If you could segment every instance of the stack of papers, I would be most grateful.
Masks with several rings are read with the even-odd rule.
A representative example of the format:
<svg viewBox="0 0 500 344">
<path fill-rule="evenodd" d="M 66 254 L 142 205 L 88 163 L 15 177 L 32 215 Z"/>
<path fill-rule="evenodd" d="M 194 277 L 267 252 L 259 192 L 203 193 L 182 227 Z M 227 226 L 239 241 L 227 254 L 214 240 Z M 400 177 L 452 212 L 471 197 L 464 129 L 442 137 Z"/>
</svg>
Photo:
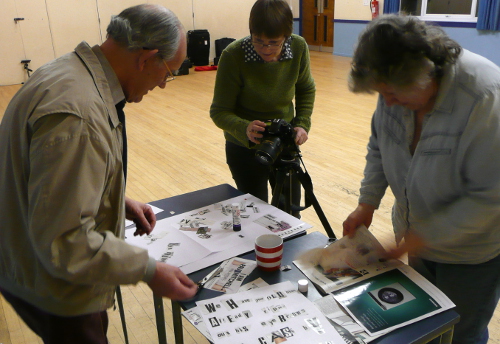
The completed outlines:
<svg viewBox="0 0 500 344">
<path fill-rule="evenodd" d="M 404 265 L 404 263 L 398 260 L 385 260 L 380 258 L 385 250 L 373 235 L 365 226 L 361 226 L 356 232 L 356 235 L 352 238 L 345 236 L 329 245 L 325 252 L 327 263 L 321 262 L 323 267 L 316 262 L 304 259 L 295 260 L 294 263 L 323 293 L 327 294 L 344 287 L 354 282 L 358 282 L 381 273 Z M 330 265 L 336 267 L 325 267 L 324 265 Z"/>
<path fill-rule="evenodd" d="M 392 260 L 386 261 L 380 258 L 382 247 L 375 238 L 363 225 L 358 229 L 354 238 L 344 237 L 327 248 L 328 254 L 335 255 L 342 251 L 352 253 L 339 255 L 341 261 L 331 262 L 337 268 L 328 268 L 323 260 L 321 265 L 310 260 L 305 259 L 293 261 L 295 265 L 314 283 L 326 293 L 333 295 L 321 302 L 324 314 L 330 314 L 329 318 L 337 324 L 348 330 L 352 334 L 361 334 L 358 338 L 368 342 L 395 329 L 405 326 L 449 309 L 455 306 L 444 293 L 410 267 L 398 260 Z M 340 304 L 346 313 L 337 311 L 332 303 L 332 297 Z"/>
</svg>

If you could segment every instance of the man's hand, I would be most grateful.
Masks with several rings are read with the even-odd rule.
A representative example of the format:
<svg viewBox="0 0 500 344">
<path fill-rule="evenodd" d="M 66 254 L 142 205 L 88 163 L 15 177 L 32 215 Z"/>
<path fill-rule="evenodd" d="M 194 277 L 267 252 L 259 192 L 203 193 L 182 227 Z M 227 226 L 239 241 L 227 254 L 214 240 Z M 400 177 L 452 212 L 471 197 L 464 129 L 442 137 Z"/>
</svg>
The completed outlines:
<svg viewBox="0 0 500 344">
<path fill-rule="evenodd" d="M 197 285 L 178 268 L 161 262 L 156 262 L 156 270 L 154 276 L 148 284 L 156 296 L 167 297 L 173 300 L 182 300 L 194 297 L 198 289 Z"/>
<path fill-rule="evenodd" d="M 141 236 L 145 234 L 150 234 L 154 228 L 156 223 L 156 217 L 152 209 L 149 205 L 131 199 L 126 197 L 125 201 L 126 217 L 128 220 L 132 220 L 136 225 L 136 231 L 134 232 L 134 236 L 140 235 Z"/>
<path fill-rule="evenodd" d="M 374 206 L 364 203 L 360 203 L 356 209 L 351 213 L 343 223 L 343 235 L 351 238 L 355 235 L 356 229 L 361 225 L 365 225 L 367 229 L 371 224 L 375 208 Z"/>
</svg>

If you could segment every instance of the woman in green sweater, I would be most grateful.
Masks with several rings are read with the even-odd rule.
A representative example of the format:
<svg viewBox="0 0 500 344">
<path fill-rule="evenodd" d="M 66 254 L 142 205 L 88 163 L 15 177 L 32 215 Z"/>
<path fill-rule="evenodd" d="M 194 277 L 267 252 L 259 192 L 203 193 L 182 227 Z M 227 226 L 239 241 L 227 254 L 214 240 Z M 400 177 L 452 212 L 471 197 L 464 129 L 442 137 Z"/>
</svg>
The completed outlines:
<svg viewBox="0 0 500 344">
<path fill-rule="evenodd" d="M 268 180 L 274 188 L 273 168 L 262 164 L 255 159 L 255 146 L 260 143 L 268 120 L 282 119 L 293 125 L 295 133 L 294 142 L 299 145 L 307 141 L 311 123 L 311 117 L 315 96 L 315 84 L 310 71 L 309 47 L 303 38 L 292 33 L 293 27 L 293 17 L 289 4 L 283 0 L 257 0 L 251 10 L 249 23 L 250 36 L 234 41 L 223 52 L 219 61 L 213 100 L 210 111 L 211 118 L 218 127 L 223 129 L 226 141 L 226 159 L 238 189 L 245 193 L 249 193 L 267 202 L 268 198 Z M 293 181 L 294 195 L 292 199 L 293 204 L 298 205 L 300 200 L 300 183 Z"/>
</svg>

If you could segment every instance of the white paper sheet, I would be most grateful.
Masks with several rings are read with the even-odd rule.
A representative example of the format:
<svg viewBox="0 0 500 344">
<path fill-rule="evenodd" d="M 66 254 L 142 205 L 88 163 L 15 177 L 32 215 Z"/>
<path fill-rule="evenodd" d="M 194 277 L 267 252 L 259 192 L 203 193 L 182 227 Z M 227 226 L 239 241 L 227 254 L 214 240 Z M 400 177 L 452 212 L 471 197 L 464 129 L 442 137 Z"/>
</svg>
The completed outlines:
<svg viewBox="0 0 500 344">
<path fill-rule="evenodd" d="M 148 249 L 151 256 L 158 260 L 180 267 L 183 272 L 187 274 L 253 250 L 255 238 L 262 234 L 273 232 L 282 237 L 286 237 L 302 232 L 312 226 L 272 206 L 249 194 L 246 194 L 214 204 L 177 215 L 158 221 L 150 236 L 134 237 L 135 227 L 127 228 L 126 233 L 126 242 Z M 226 221 L 233 221 L 228 211 L 223 212 L 224 207 L 233 203 L 241 204 L 242 230 L 237 232 L 230 230 L 224 230 L 222 223 Z M 184 229 L 192 226 L 196 228 L 202 225 L 206 225 L 211 228 L 211 232 L 201 233 L 197 231 L 180 230 L 181 225 Z"/>
<path fill-rule="evenodd" d="M 212 253 L 206 256 L 199 260 L 193 261 L 182 266 L 179 268 L 186 274 L 188 274 L 202 269 L 215 264 L 219 263 L 223 261 L 247 252 L 254 250 L 254 244 L 252 243 L 246 242 L 239 245 L 224 251 Z"/>
<path fill-rule="evenodd" d="M 319 309 L 293 286 L 291 282 L 285 282 L 230 295 L 225 295 L 208 300 L 197 302 L 197 306 L 202 314 L 203 320 L 215 344 L 237 344 L 241 343 L 270 344 L 286 342 L 288 344 L 346 344 Z"/>
<path fill-rule="evenodd" d="M 253 289 L 259 288 L 270 285 L 260 277 L 253 281 L 249 282 L 244 285 L 242 285 L 238 291 L 239 292 L 247 291 Z"/>
<path fill-rule="evenodd" d="M 178 267 L 193 262 L 201 260 L 205 257 L 210 254 L 209 250 L 193 241 L 178 230 L 174 230 L 164 219 L 157 222 L 154 230 L 150 235 L 134 236 L 135 227 L 126 230 L 125 235 L 127 243 L 141 247 L 148 250 L 149 255 L 158 261 L 167 263 Z"/>
<path fill-rule="evenodd" d="M 262 234 L 272 232 L 285 237 L 304 230 L 311 227 L 300 220 L 266 203 L 250 194 L 246 194 L 188 212 L 174 216 L 168 219 L 174 228 L 179 229 L 188 237 L 207 249 L 212 253 L 229 250 L 241 245 L 245 246 L 245 251 L 239 251 L 237 255 L 253 249 L 255 238 Z M 239 203 L 241 211 L 241 231 L 232 231 L 231 203 Z M 196 231 L 190 229 L 205 226 L 211 229 L 204 235 L 198 235 Z"/>
<path fill-rule="evenodd" d="M 199 312 L 199 311 L 198 307 L 193 307 L 193 308 L 182 312 L 182 314 L 192 325 L 196 327 L 196 329 L 210 341 L 213 342 L 213 340 L 211 336 L 206 327 L 205 323 L 203 322 L 203 318 Z"/>
</svg>

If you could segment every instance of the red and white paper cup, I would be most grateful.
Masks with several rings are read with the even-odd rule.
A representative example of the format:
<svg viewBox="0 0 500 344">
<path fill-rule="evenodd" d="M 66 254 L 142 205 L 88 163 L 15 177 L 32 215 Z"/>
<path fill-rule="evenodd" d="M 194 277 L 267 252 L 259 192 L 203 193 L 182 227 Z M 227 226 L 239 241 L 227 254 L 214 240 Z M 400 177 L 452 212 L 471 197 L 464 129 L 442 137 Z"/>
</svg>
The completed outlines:
<svg viewBox="0 0 500 344">
<path fill-rule="evenodd" d="M 264 271 L 274 271 L 280 269 L 283 253 L 283 239 L 275 234 L 264 234 L 256 238 L 255 243 L 255 250 L 257 266 Z"/>
</svg>

